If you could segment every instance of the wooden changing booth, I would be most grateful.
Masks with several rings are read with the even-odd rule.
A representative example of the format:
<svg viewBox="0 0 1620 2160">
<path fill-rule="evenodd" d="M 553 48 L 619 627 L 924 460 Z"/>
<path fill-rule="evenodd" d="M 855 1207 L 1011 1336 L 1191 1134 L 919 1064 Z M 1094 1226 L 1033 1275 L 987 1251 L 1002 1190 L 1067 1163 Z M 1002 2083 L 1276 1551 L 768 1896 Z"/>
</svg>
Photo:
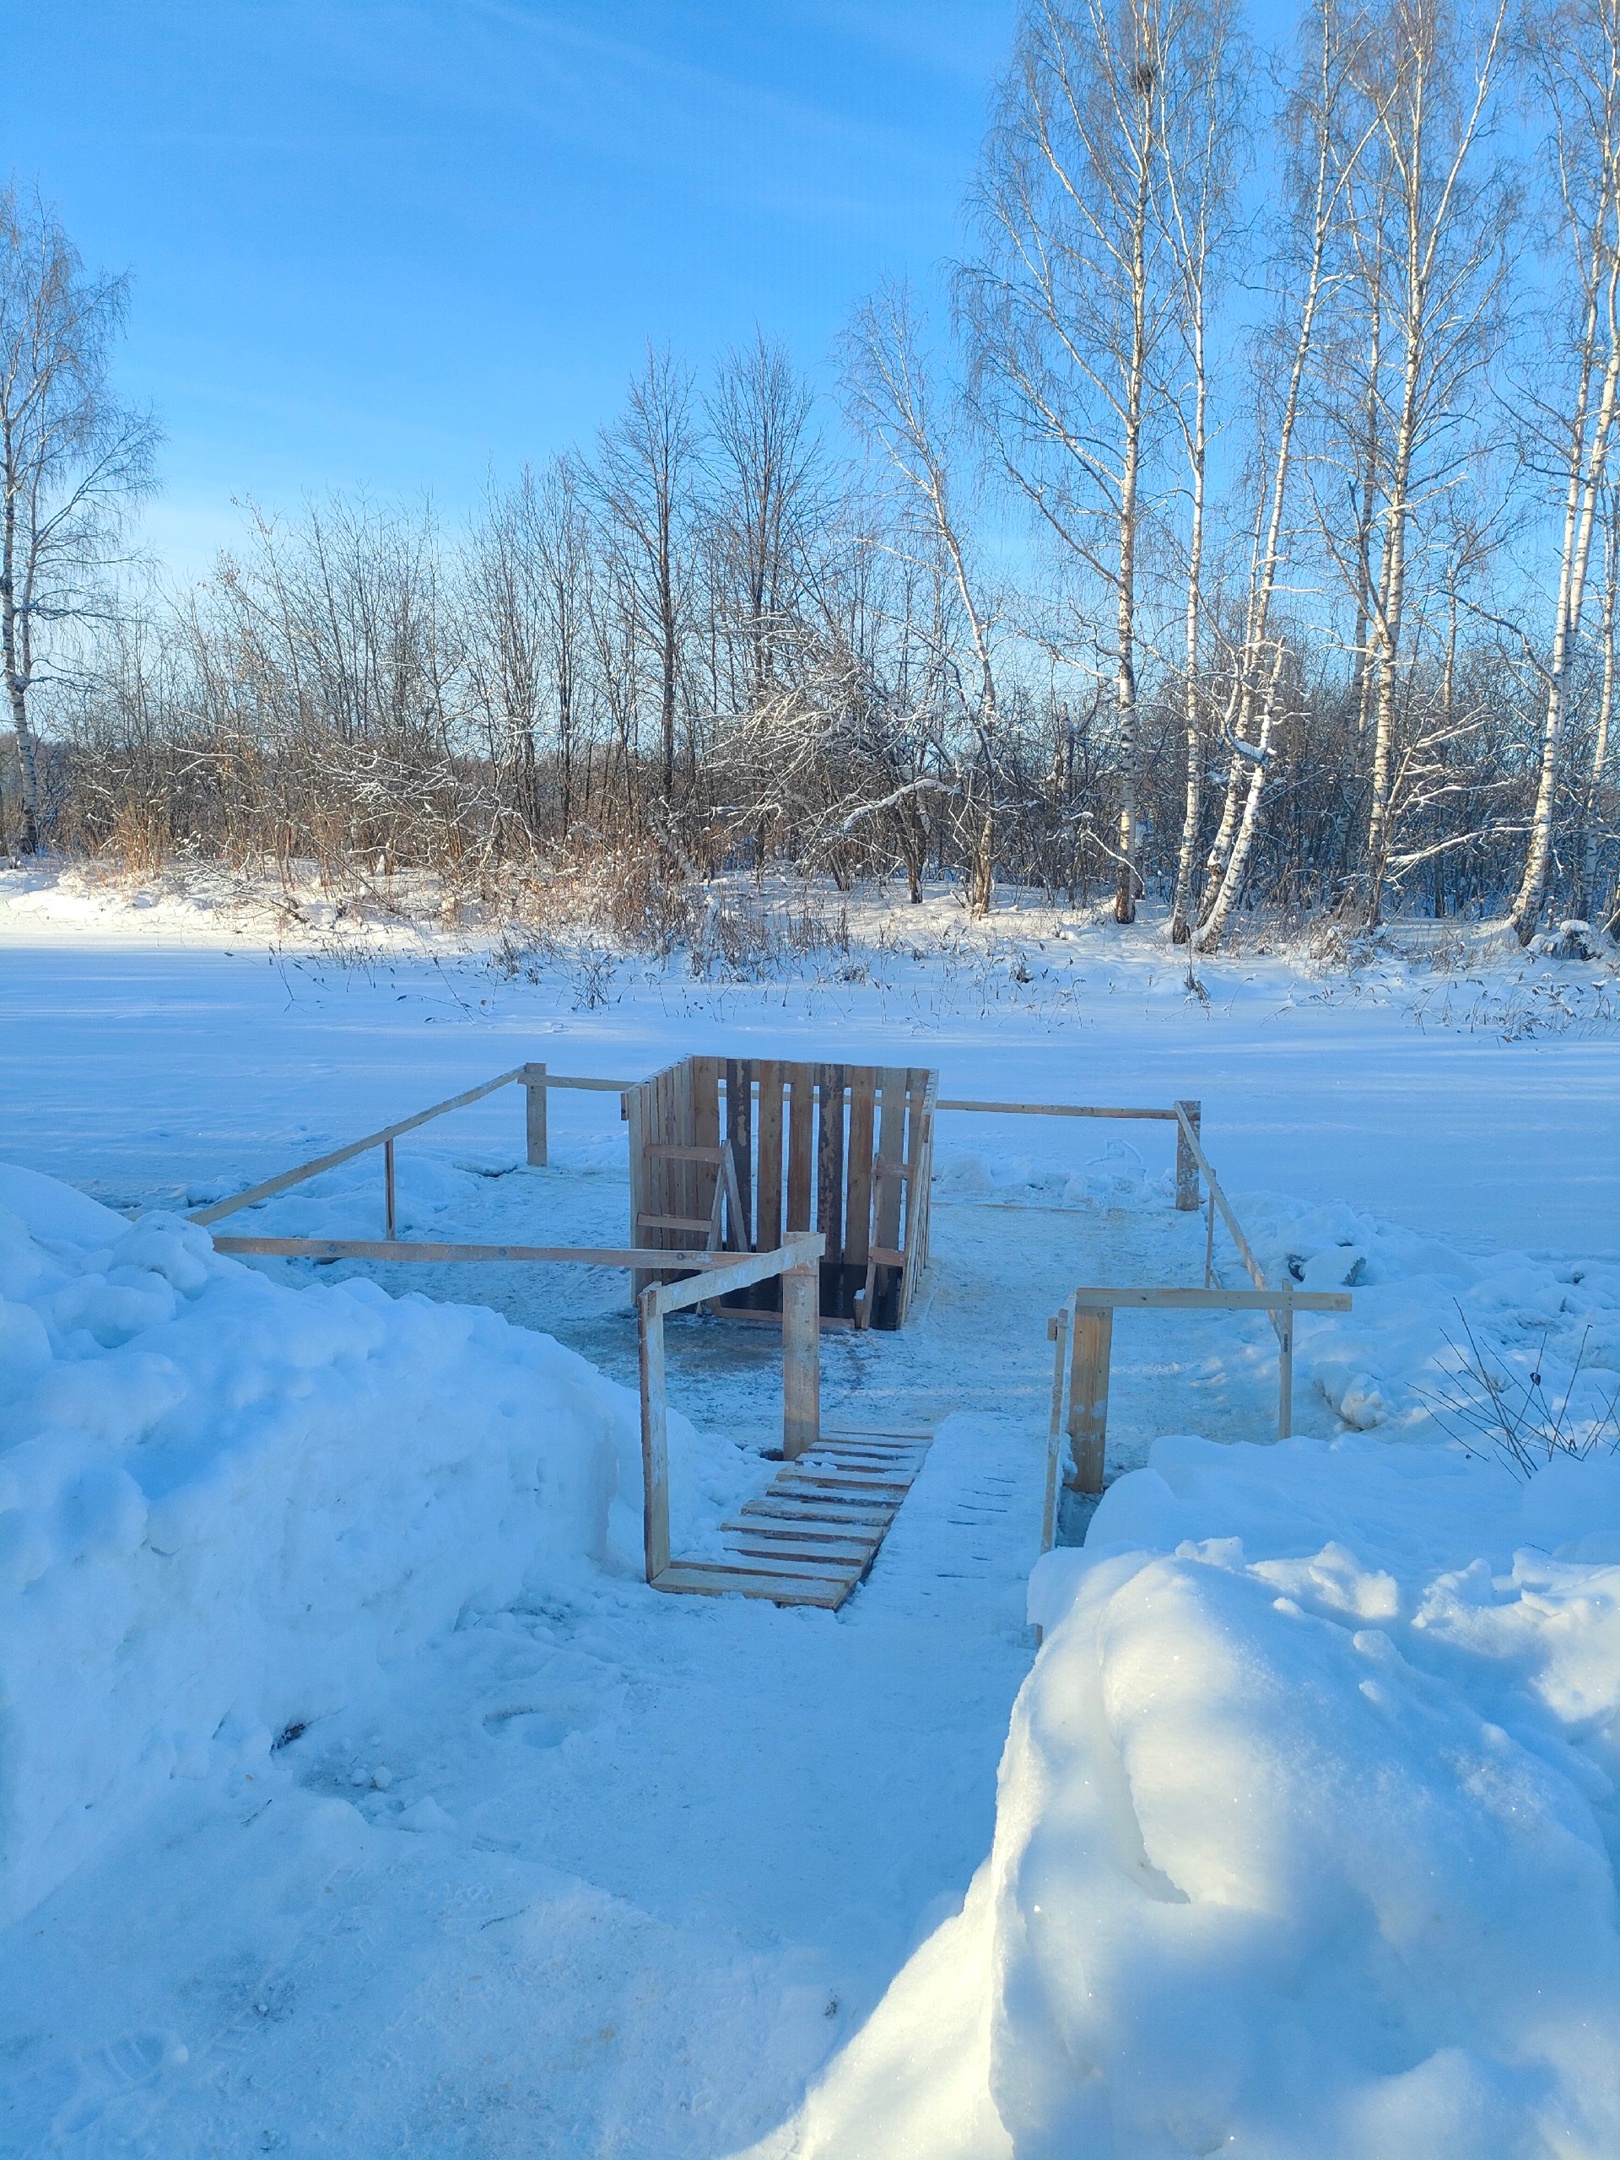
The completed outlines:
<svg viewBox="0 0 1620 2160">
<path fill-rule="evenodd" d="M 823 1322 L 893 1330 L 903 1326 L 928 1256 L 929 1199 L 937 1075 L 933 1070 L 693 1056 L 684 1059 L 625 1092 L 631 1187 L 631 1243 L 641 1247 L 691 1247 L 700 1240 L 713 1251 L 769 1252 L 796 1231 L 821 1231 L 820 1309 Z M 720 1298 L 716 1308 L 739 1318 L 781 1311 L 781 1281 L 777 1277 Z M 635 1276 L 634 1292 L 673 1276 L 643 1270 Z"/>
</svg>

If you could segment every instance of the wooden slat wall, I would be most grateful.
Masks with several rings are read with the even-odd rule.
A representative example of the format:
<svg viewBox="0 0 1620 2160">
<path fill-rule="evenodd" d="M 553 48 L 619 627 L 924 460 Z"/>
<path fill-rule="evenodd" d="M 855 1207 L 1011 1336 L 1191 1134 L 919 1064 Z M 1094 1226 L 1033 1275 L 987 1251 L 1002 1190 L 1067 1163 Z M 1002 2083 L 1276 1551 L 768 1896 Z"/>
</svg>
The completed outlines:
<svg viewBox="0 0 1620 2160">
<path fill-rule="evenodd" d="M 734 1251 L 769 1251 L 791 1232 L 819 1228 L 824 1239 L 823 1310 L 847 1317 L 874 1247 L 904 1253 L 904 1267 L 880 1263 L 874 1303 L 887 1327 L 903 1324 L 928 1254 L 929 1200 L 937 1077 L 928 1068 L 884 1068 L 693 1057 L 627 1092 L 633 1217 L 665 1215 L 695 1221 L 710 1215 L 718 1172 L 712 1164 L 647 1155 L 649 1144 L 731 1148 L 741 1200 L 740 1221 L 725 1223 L 725 1244 Z M 632 1241 L 665 1249 L 692 1245 L 692 1231 L 644 1228 L 633 1220 Z M 905 1177 L 875 1175 L 878 1162 L 905 1165 Z M 648 1281 L 666 1277 L 637 1276 L 637 1291 Z"/>
</svg>

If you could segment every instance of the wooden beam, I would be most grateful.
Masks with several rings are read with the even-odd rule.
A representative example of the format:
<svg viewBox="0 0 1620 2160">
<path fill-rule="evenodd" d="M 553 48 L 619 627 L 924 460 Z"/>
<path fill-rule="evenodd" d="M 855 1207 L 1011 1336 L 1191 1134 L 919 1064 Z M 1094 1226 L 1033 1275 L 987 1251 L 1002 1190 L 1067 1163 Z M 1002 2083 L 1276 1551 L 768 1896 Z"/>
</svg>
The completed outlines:
<svg viewBox="0 0 1620 2160">
<path fill-rule="evenodd" d="M 663 1317 L 658 1304 L 658 1286 L 650 1286 L 638 1299 L 638 1334 L 644 1514 L 644 1553 L 646 1580 L 653 1584 L 669 1563 L 667 1395 Z"/>
<path fill-rule="evenodd" d="M 817 1261 L 788 1269 L 782 1276 L 783 1421 L 782 1449 L 785 1460 L 792 1461 L 814 1448 L 819 1440 L 820 1401 L 819 1348 L 819 1254 L 825 1239 L 816 1234 Z"/>
<path fill-rule="evenodd" d="M 1044 1104 L 950 1098 L 936 1098 L 933 1109 L 1004 1115 L 1032 1115 L 1175 1122 L 1177 1112 L 1172 1108 L 1145 1108 Z"/>
<path fill-rule="evenodd" d="M 1188 1132 L 1197 1137 L 1201 1124 L 1201 1104 L 1195 1100 L 1178 1101 L 1174 1106 L 1178 1122 L 1176 1166 L 1176 1206 L 1179 1211 L 1196 1212 L 1199 1205 L 1199 1183 L 1197 1159 L 1188 1143 Z"/>
<path fill-rule="evenodd" d="M 593 1248 L 455 1244 L 404 1240 L 355 1240 L 300 1238 L 236 1237 L 226 1235 L 213 1238 L 216 1251 L 236 1255 L 302 1258 L 329 1261 L 348 1259 L 426 1263 L 506 1263 L 577 1264 L 613 1268 L 717 1269 L 733 1264 L 735 1256 L 703 1250 L 648 1248 Z"/>
<path fill-rule="evenodd" d="M 1240 1290 L 1146 1286 L 1082 1286 L 1073 1293 L 1076 1305 L 1097 1308 L 1138 1308 L 1175 1310 L 1348 1311 L 1354 1306 L 1350 1292 L 1316 1292 L 1292 1287 Z"/>
<path fill-rule="evenodd" d="M 1082 1301 L 1084 1293 L 1076 1293 L 1073 1326 L 1073 1353 L 1068 1426 L 1075 1468 L 1075 1489 L 1086 1494 L 1099 1494 L 1103 1491 L 1111 1350 L 1112 1310 L 1105 1307 L 1087 1307 Z"/>
<path fill-rule="evenodd" d="M 789 1269 L 819 1261 L 823 1240 L 818 1232 L 806 1232 L 787 1238 L 780 1247 L 765 1253 L 736 1255 L 720 1253 L 698 1255 L 706 1271 L 699 1280 L 654 1286 L 663 1313 L 673 1312 L 778 1275 L 785 1275 Z M 691 1256 L 666 1253 L 659 1256 L 665 1265 L 687 1266 Z"/>
<path fill-rule="evenodd" d="M 527 1063 L 522 1070 L 526 1094 L 526 1158 L 530 1166 L 546 1166 L 548 1161 L 547 1087 L 546 1065 L 542 1063 Z"/>
</svg>

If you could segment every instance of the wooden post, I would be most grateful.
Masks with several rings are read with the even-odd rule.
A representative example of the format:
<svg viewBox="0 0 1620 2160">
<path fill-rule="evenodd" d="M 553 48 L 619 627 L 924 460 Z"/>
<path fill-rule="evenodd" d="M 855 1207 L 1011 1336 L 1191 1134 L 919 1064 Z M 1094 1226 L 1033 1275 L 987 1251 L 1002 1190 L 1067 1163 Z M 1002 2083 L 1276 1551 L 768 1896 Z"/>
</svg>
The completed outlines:
<svg viewBox="0 0 1620 2160">
<path fill-rule="evenodd" d="M 1073 1326 L 1073 1359 L 1068 1427 L 1071 1440 L 1075 1474 L 1070 1489 L 1096 1495 L 1103 1491 L 1112 1324 L 1112 1309 L 1081 1306 L 1075 1310 Z"/>
<path fill-rule="evenodd" d="M 1278 1438 L 1283 1439 L 1291 1438 L 1292 1424 L 1293 1345 L 1295 1316 L 1292 1303 L 1282 1305 L 1277 1314 L 1279 1346 Z"/>
<path fill-rule="evenodd" d="M 1196 1212 L 1199 1206 L 1199 1178 L 1197 1160 L 1178 1121 L 1177 1130 L 1176 1178 L 1176 1208 L 1181 1211 Z M 1175 1107 L 1184 1113 L 1195 1133 L 1201 1134 L 1201 1104 L 1197 1101 L 1180 1101 Z"/>
<path fill-rule="evenodd" d="M 1213 1248 L 1214 1243 L 1216 1202 L 1213 1188 L 1208 1196 L 1208 1221 L 1206 1239 L 1204 1283 L 1206 1288 L 1212 1287 L 1214 1275 Z"/>
<path fill-rule="evenodd" d="M 527 1103 L 526 1125 L 527 1161 L 530 1166 L 546 1166 L 548 1161 L 547 1100 L 546 1064 L 533 1062 L 525 1064 L 524 1073 Z"/>
<path fill-rule="evenodd" d="M 667 1416 L 664 1322 L 656 1283 L 642 1292 L 638 1300 L 642 1462 L 644 1483 L 644 1550 L 647 1581 L 652 1584 L 670 1563 L 669 1527 Z"/>
<path fill-rule="evenodd" d="M 393 1241 L 397 1237 L 396 1220 L 396 1191 L 394 1141 L 390 1138 L 384 1142 L 385 1222 L 385 1237 Z"/>
<path fill-rule="evenodd" d="M 813 1264 L 786 1270 L 782 1277 L 783 1407 L 783 1456 L 789 1461 L 815 1448 L 820 1443 L 819 1326 L 819 1266 Z"/>
<path fill-rule="evenodd" d="M 1055 1538 L 1057 1502 L 1058 1466 L 1063 1425 L 1064 1391 L 1069 1345 L 1070 1316 L 1066 1307 L 1048 1320 L 1048 1338 L 1056 1344 L 1045 1492 L 1043 1505 L 1042 1552 L 1051 1551 Z"/>
</svg>

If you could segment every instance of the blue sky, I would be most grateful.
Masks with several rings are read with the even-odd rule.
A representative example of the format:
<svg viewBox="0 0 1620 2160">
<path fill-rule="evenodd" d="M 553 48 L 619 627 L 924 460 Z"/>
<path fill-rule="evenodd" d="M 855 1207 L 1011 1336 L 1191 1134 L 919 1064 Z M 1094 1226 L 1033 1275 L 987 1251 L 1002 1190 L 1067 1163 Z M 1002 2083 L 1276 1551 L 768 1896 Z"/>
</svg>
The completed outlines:
<svg viewBox="0 0 1620 2160">
<path fill-rule="evenodd" d="M 611 413 L 650 336 L 702 363 L 760 323 L 818 371 L 850 303 L 886 270 L 926 278 L 957 243 L 959 205 L 1015 19 L 1011 0 L 713 0 L 707 5 L 537 0 L 56 0 L 31 7 L 7 8 L 8 73 L 29 89 L 8 115 L 10 169 L 53 201 L 91 264 L 134 273 L 131 331 L 118 366 L 126 394 L 154 405 L 168 434 L 153 535 L 179 566 L 196 567 L 238 527 L 233 495 L 279 506 L 331 485 L 434 498 L 452 516 L 472 500 L 491 464 L 502 473 L 590 432 Z"/>
</svg>

